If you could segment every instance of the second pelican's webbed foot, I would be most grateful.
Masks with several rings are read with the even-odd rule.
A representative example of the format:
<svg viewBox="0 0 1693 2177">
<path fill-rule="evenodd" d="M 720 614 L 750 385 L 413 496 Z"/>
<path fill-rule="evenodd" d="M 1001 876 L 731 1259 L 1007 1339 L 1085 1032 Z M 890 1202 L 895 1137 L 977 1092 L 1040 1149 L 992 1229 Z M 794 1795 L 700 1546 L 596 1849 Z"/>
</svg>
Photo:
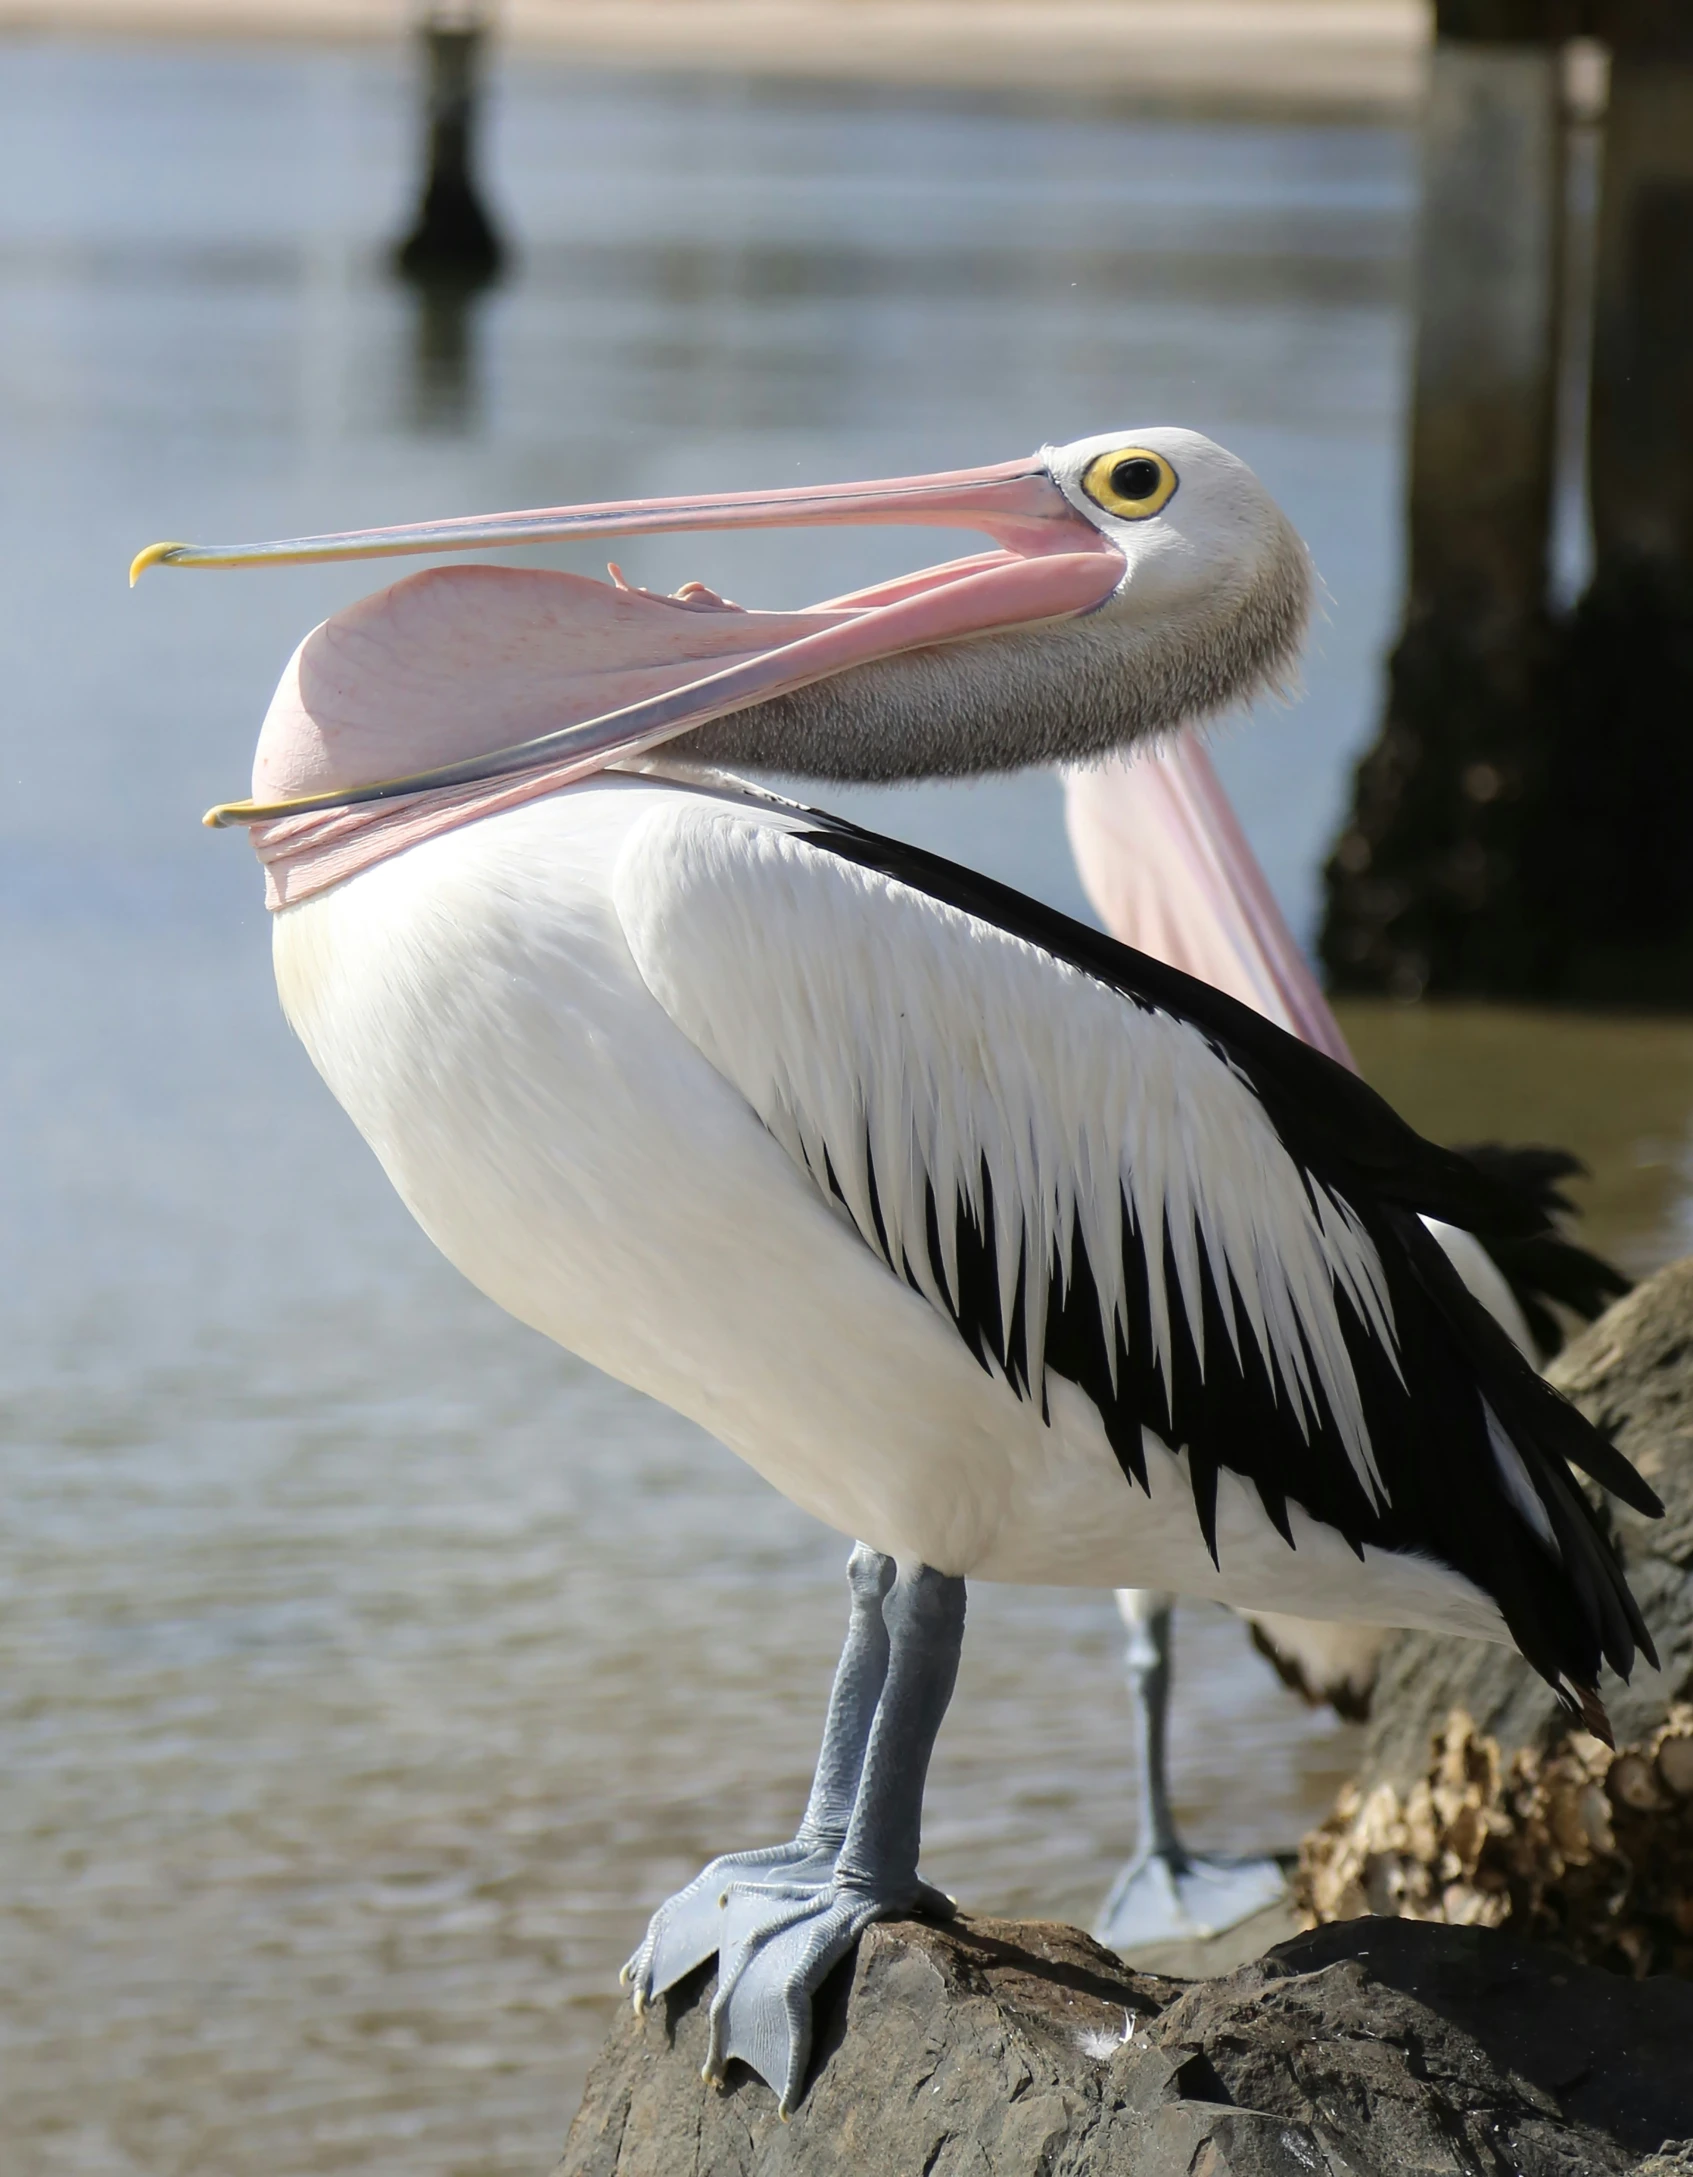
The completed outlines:
<svg viewBox="0 0 1693 2177">
<path fill-rule="evenodd" d="M 1151 1853 L 1136 1857 L 1122 1870 L 1106 1899 L 1093 1932 L 1097 1940 L 1120 1953 L 1171 1941 L 1208 1940 L 1282 1900 L 1287 1894 L 1286 1878 L 1275 1860 L 1230 1859 Z"/>
</svg>

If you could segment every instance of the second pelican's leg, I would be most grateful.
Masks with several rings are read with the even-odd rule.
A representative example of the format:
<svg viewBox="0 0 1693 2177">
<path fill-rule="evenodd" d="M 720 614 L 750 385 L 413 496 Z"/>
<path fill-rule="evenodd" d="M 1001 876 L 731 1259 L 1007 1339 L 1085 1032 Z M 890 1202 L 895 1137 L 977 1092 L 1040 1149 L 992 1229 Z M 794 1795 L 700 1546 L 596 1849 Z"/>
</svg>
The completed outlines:
<svg viewBox="0 0 1693 2177">
<path fill-rule="evenodd" d="M 1171 1683 L 1172 1596 L 1154 1591 L 1120 1590 L 1116 1598 L 1128 1633 L 1125 1658 L 1140 1740 L 1140 1830 L 1136 1851 L 1117 1878 L 1102 1907 L 1095 1931 L 1097 1939 L 1120 1951 L 1159 1942 L 1208 1937 L 1238 1923 L 1283 1896 L 1286 1883 L 1276 1862 L 1202 1858 L 1187 1851 L 1177 1832 L 1168 1789 L 1167 1728 Z"/>
<path fill-rule="evenodd" d="M 720 1856 L 653 1914 L 643 1944 L 622 1972 L 638 2009 L 718 1953 L 725 1934 L 724 1913 L 732 1888 L 769 1889 L 780 1895 L 812 1895 L 828 1886 L 852 1815 L 869 1736 L 888 1670 L 889 1640 L 882 1603 L 897 1576 L 894 1560 L 859 1542 L 848 1560 L 847 1575 L 851 1596 L 848 1631 L 834 1679 L 820 1752 L 805 1815 L 792 1842 Z"/>
<path fill-rule="evenodd" d="M 922 1805 L 928 1765 L 956 1680 L 965 1616 L 965 1581 L 921 1566 L 901 1578 L 883 1606 L 891 1643 L 886 1679 L 870 1733 L 852 1814 L 827 1891 L 811 1897 L 794 1896 L 783 1911 L 770 1912 L 768 1898 L 736 1890 L 727 1909 L 733 1933 L 722 1949 L 706 2075 L 718 2077 L 729 2060 L 744 2060 L 777 2090 L 784 2114 L 794 2106 L 802 2087 L 812 2041 L 812 2000 L 825 1978 L 873 1921 L 927 1906 L 936 1895 L 918 1876 Z"/>
</svg>

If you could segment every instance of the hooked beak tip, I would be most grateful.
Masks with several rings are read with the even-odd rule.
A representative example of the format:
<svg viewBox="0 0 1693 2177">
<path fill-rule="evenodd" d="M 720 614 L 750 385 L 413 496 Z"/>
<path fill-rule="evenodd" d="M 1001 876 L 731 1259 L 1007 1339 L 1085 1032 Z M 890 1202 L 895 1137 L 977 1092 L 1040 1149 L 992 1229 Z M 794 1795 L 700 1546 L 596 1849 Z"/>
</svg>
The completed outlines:
<svg viewBox="0 0 1693 2177">
<path fill-rule="evenodd" d="M 145 571 L 154 565 L 171 563 L 177 554 L 187 551 L 190 547 L 178 540 L 168 540 L 152 544 L 137 554 L 131 563 L 129 573 L 129 585 L 132 589 Z"/>
</svg>

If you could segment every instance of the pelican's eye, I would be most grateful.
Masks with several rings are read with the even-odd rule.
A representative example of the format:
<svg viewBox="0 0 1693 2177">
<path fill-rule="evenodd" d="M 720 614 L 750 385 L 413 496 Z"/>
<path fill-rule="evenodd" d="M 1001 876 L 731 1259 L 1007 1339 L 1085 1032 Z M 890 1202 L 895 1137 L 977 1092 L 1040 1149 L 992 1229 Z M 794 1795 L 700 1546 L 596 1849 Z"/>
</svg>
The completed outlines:
<svg viewBox="0 0 1693 2177">
<path fill-rule="evenodd" d="M 1164 456 L 1145 448 L 1130 447 L 1104 453 L 1091 462 L 1082 479 L 1082 487 L 1091 499 L 1109 513 L 1121 519 L 1137 520 L 1156 515 L 1166 506 L 1178 487 L 1178 476 Z"/>
</svg>

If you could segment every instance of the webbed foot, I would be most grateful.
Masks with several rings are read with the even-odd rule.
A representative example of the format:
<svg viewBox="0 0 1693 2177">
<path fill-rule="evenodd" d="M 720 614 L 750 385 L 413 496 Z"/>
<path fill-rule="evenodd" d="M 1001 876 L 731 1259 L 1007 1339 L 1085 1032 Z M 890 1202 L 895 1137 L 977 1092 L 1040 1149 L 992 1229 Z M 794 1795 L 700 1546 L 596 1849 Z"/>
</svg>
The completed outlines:
<svg viewBox="0 0 1693 2177">
<path fill-rule="evenodd" d="M 771 1886 L 780 1895 L 814 1895 L 827 1887 L 834 1875 L 835 1853 L 798 1839 L 787 1843 L 723 1855 L 711 1861 L 701 1873 L 654 1911 L 641 1945 L 622 1969 L 621 1982 L 630 1990 L 636 2012 L 720 1952 L 725 1940 L 725 1913 L 732 1890 L 761 1891 Z"/>
<path fill-rule="evenodd" d="M 729 2061 L 742 2060 L 774 2089 L 784 2119 L 798 2103 L 811 2053 L 813 2037 L 813 2000 L 827 1977 L 874 1921 L 912 1911 L 917 1901 L 911 1892 L 879 1894 L 835 1883 L 809 1897 L 780 1898 L 745 1887 L 731 1894 L 726 1911 L 726 1939 L 720 1955 L 719 1983 L 710 2014 L 710 2042 L 703 2076 L 720 2082 Z"/>
<path fill-rule="evenodd" d="M 1132 1860 L 1119 1876 L 1105 1902 L 1094 1932 L 1097 1940 L 1120 1952 L 1160 1942 L 1204 1939 L 1220 1933 L 1280 1900 L 1287 1890 L 1283 1871 L 1274 1860 L 1207 1859 L 1188 1854 L 1152 1853 Z"/>
<path fill-rule="evenodd" d="M 720 1986 L 727 1973 L 729 1956 L 768 1918 L 772 1926 L 785 1926 L 791 1913 L 830 1893 L 836 1874 L 836 1850 L 799 1840 L 720 1856 L 654 1912 L 641 1946 L 621 1970 L 621 1983 L 630 1990 L 636 2012 L 713 1957 L 720 1959 Z M 957 1906 L 947 1894 L 920 1878 L 911 1896 L 896 1907 L 941 1920 L 954 1916 Z"/>
</svg>

